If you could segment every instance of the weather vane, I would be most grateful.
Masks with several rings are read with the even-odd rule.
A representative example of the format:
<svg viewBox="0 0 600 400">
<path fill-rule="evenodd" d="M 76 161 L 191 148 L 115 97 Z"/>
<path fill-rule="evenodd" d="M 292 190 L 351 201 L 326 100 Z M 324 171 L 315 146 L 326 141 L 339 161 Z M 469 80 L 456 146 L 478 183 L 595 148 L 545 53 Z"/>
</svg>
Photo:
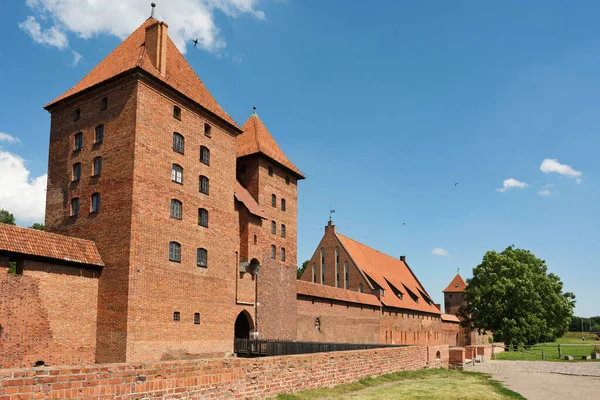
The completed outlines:
<svg viewBox="0 0 600 400">
<path fill-rule="evenodd" d="M 329 214 L 330 212 L 329 218 L 329 222 L 332 222 L 332 214 L 336 212 L 335 211 L 334 209 L 331 209 L 331 204 L 330 207 Z"/>
<path fill-rule="evenodd" d="M 151 3 L 152 10 L 151 11 L 151 17 L 154 18 L 155 16 L 155 9 L 156 5 L 155 3 Z"/>
<path fill-rule="evenodd" d="M 457 268 L 457 275 L 459 275 L 460 268 Z"/>
</svg>

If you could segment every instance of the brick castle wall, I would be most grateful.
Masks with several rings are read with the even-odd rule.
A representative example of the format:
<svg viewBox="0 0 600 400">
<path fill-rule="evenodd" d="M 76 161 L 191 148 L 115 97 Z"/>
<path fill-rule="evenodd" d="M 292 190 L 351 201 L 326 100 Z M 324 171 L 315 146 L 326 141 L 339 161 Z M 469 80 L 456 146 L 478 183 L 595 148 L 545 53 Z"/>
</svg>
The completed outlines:
<svg viewBox="0 0 600 400">
<path fill-rule="evenodd" d="M 348 383 L 370 376 L 375 376 L 405 370 L 416 370 L 429 366 L 448 366 L 448 346 L 413 346 L 394 348 L 338 352 L 250 359 L 224 358 L 220 359 L 164 362 L 141 364 L 120 364 L 74 367 L 12 369 L 0 370 L 0 396 L 19 396 L 23 398 L 50 398 L 73 399 L 101 396 L 108 398 L 134 399 L 166 397 L 170 398 L 219 399 L 260 399 L 284 393 Z M 441 357 L 439 361 L 434 358 L 439 350 Z"/>
<path fill-rule="evenodd" d="M 87 364 L 95 362 L 96 328 L 96 313 L 98 282 L 98 272 L 72 267 L 62 266 L 31 261 L 23 261 L 23 275 L 8 274 L 8 258 L 0 258 L 0 368 L 29 367 L 42 360 L 48 365 Z"/>
</svg>

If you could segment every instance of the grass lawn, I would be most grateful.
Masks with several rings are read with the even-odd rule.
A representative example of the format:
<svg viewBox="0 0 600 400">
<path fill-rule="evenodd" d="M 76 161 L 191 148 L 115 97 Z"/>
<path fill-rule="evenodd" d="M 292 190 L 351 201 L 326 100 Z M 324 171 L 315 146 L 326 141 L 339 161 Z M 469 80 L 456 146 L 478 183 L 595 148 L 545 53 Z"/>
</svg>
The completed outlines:
<svg viewBox="0 0 600 400">
<path fill-rule="evenodd" d="M 330 389 L 316 389 L 290 394 L 282 394 L 275 398 L 281 400 L 351 399 L 356 400 L 364 400 L 368 399 L 381 400 L 404 399 L 453 399 L 477 400 L 498 399 L 525 399 L 518 394 L 507 389 L 496 381 L 490 379 L 489 375 L 479 373 L 453 370 L 435 369 L 428 369 L 416 371 L 405 371 L 373 378 L 367 378 L 351 384 L 340 385 Z"/>
<path fill-rule="evenodd" d="M 575 360 L 581 360 L 581 356 L 591 354 L 593 350 L 600 352 L 600 342 L 594 342 L 595 335 L 576 333 L 570 333 L 565 336 L 556 340 L 556 342 L 540 343 L 532 347 L 527 349 L 523 359 L 521 351 L 521 345 L 518 352 L 506 352 L 497 354 L 497 360 L 542 360 L 541 355 L 544 350 L 546 360 L 551 361 L 565 361 L 559 359 L 558 345 L 560 344 L 562 349 L 562 356 L 569 355 L 573 356 Z M 581 340 L 583 335 L 586 339 L 585 341 Z M 600 360 L 589 360 L 593 362 Z M 532 353 L 536 354 L 528 354 L 527 351 Z M 578 345 L 576 346 L 568 346 L 570 345 Z"/>
</svg>

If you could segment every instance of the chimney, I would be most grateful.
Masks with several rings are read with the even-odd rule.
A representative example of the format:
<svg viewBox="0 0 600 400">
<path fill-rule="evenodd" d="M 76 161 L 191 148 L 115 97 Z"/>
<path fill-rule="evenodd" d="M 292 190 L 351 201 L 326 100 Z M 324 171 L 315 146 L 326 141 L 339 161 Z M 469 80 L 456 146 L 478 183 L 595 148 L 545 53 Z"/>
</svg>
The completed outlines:
<svg viewBox="0 0 600 400">
<path fill-rule="evenodd" d="M 401 256 L 400 257 L 400 261 L 405 262 L 406 262 L 406 257 L 407 256 L 403 255 Z"/>
<path fill-rule="evenodd" d="M 334 234 L 336 233 L 336 226 L 332 223 L 331 219 L 329 222 L 328 220 L 328 224 L 325 228 L 325 231 L 327 234 L 328 230 L 332 229 Z"/>
<path fill-rule="evenodd" d="M 167 50 L 168 32 L 168 25 L 163 22 L 156 21 L 156 22 L 146 28 L 145 37 L 145 47 L 150 60 L 155 67 L 159 70 L 161 75 L 165 77 L 166 69 Z"/>
</svg>

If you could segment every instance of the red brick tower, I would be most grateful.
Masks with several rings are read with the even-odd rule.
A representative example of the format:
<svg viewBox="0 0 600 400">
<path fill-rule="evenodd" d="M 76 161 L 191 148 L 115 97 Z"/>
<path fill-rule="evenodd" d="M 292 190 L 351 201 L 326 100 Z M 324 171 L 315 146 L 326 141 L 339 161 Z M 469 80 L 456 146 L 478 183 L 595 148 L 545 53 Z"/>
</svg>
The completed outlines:
<svg viewBox="0 0 600 400">
<path fill-rule="evenodd" d="M 261 267 L 258 277 L 258 331 L 265 338 L 296 339 L 296 288 L 297 242 L 297 184 L 304 176 L 285 155 L 279 147 L 255 111 L 241 128 L 245 132 L 237 137 L 237 178 L 265 212 L 262 220 L 256 219 L 240 223 L 241 233 L 241 262 L 260 261 Z"/>
<path fill-rule="evenodd" d="M 466 283 L 462 277 L 457 273 L 457 274 L 450 283 L 443 291 L 444 295 L 444 305 L 445 313 L 455 315 L 457 315 L 461 305 L 465 304 L 464 295 L 464 291 L 466 287 Z"/>
<path fill-rule="evenodd" d="M 150 17 L 74 87 L 46 106 L 51 115 L 51 125 L 46 212 L 46 230 L 94 240 L 106 264 L 99 282 L 96 362 L 144 361 L 175 357 L 182 353 L 197 354 L 232 351 L 236 317 L 245 312 L 252 328 L 254 302 L 236 302 L 236 283 L 239 275 L 240 227 L 234 197 L 236 190 L 236 138 L 242 131 L 214 99 L 167 35 L 168 26 Z M 291 186 L 285 185 L 282 166 L 274 164 L 279 172 L 278 199 L 287 196 L 290 237 L 276 240 L 278 247 L 289 246 L 289 255 L 285 264 L 291 270 L 295 261 L 296 174 L 290 172 Z M 265 192 L 254 191 L 262 201 Z"/>
</svg>

